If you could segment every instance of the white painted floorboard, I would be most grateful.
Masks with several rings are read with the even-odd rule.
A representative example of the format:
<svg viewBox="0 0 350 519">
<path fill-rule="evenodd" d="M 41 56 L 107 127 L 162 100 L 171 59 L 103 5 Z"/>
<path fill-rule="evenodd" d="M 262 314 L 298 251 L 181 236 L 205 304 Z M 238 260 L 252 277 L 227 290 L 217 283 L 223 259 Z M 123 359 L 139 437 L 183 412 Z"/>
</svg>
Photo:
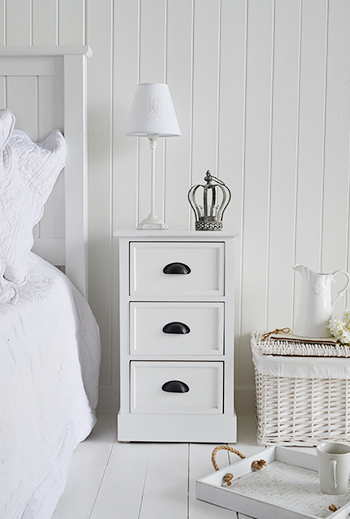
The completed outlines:
<svg viewBox="0 0 350 519">
<path fill-rule="evenodd" d="M 158 518 L 177 519 L 236 519 L 236 513 L 198 500 L 195 496 L 195 486 L 196 480 L 214 471 L 210 456 L 216 444 L 120 443 L 116 441 L 116 416 L 103 415 L 99 417 L 97 425 L 88 439 L 77 447 L 73 455 L 67 485 L 52 519 L 154 519 Z M 238 420 L 238 442 L 232 445 L 247 457 L 263 449 L 256 444 L 256 431 L 254 416 L 240 416 Z M 215 458 L 220 468 L 238 460 L 237 456 L 221 450 Z"/>
</svg>

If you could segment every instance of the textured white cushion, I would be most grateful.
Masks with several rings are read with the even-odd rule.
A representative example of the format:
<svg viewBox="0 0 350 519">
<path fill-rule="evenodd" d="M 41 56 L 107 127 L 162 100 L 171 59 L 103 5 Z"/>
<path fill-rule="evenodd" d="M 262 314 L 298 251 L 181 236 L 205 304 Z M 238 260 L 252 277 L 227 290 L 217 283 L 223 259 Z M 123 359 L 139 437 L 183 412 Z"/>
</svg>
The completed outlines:
<svg viewBox="0 0 350 519">
<path fill-rule="evenodd" d="M 59 130 L 54 130 L 43 142 L 35 143 L 22 131 L 14 130 L 15 117 L 8 109 L 1 109 L 0 114 L 0 302 L 7 302 L 14 299 L 16 292 L 16 286 L 21 285 L 26 282 L 27 262 L 27 257 L 33 245 L 33 228 L 39 221 L 43 215 L 44 205 L 52 190 L 59 174 L 65 165 L 66 155 L 66 146 L 64 138 Z"/>
</svg>

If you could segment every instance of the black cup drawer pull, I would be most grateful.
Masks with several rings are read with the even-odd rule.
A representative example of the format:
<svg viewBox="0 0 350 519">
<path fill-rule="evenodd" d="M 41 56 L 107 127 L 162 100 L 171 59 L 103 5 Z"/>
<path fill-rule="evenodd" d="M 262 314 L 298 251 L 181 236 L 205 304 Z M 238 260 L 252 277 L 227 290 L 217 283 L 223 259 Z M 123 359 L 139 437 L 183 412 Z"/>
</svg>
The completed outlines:
<svg viewBox="0 0 350 519">
<path fill-rule="evenodd" d="M 190 274 L 191 270 L 187 265 L 179 262 L 175 262 L 169 264 L 164 267 L 163 272 L 166 274 L 184 274 L 182 275 Z"/>
<path fill-rule="evenodd" d="M 186 334 L 190 333 L 190 329 L 186 324 L 179 322 L 172 322 L 167 324 L 163 327 L 162 331 L 167 334 Z"/>
<path fill-rule="evenodd" d="M 162 390 L 166 392 L 175 393 L 186 393 L 190 390 L 187 384 L 181 381 L 174 380 L 166 382 L 162 387 Z"/>
</svg>

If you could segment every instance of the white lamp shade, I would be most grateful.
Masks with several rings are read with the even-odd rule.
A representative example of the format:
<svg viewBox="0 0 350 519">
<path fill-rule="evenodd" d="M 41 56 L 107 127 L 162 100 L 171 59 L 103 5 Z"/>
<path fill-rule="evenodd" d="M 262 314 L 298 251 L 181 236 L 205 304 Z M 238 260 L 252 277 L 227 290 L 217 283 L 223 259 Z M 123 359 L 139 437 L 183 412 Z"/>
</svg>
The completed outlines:
<svg viewBox="0 0 350 519">
<path fill-rule="evenodd" d="M 146 83 L 138 85 L 136 91 L 128 121 L 126 135 L 137 136 L 158 135 L 162 137 L 175 136 L 180 136 L 181 134 L 175 111 L 171 97 L 168 85 L 161 83 Z"/>
</svg>

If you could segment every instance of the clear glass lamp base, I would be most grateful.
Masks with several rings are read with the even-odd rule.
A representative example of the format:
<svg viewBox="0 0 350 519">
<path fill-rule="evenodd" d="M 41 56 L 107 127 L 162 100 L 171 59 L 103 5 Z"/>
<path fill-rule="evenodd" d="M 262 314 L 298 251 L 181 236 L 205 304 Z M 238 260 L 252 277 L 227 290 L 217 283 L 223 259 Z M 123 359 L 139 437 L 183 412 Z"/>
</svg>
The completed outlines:
<svg viewBox="0 0 350 519">
<path fill-rule="evenodd" d="M 139 230 L 164 230 L 168 229 L 168 225 L 165 223 L 153 213 L 151 213 L 148 217 L 140 222 L 137 228 Z"/>
</svg>

